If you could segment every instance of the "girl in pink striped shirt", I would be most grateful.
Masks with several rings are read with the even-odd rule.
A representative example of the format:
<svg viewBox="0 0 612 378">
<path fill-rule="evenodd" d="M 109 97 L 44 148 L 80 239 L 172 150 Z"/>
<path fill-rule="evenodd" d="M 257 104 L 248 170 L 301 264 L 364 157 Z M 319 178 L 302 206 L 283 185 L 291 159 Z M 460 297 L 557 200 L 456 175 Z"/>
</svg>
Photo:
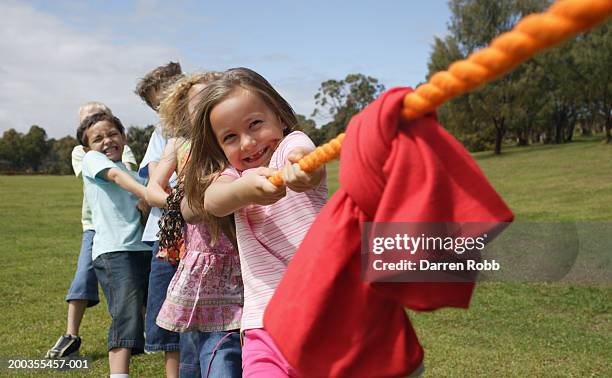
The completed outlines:
<svg viewBox="0 0 612 378">
<path fill-rule="evenodd" d="M 225 71 L 221 78 L 210 84 L 203 91 L 192 133 L 191 157 L 186 168 L 185 190 L 191 206 L 210 216 L 213 225 L 218 217 L 234 214 L 245 296 L 241 329 L 244 337 L 243 354 L 243 376 L 250 377 L 294 376 L 295 374 L 263 328 L 263 313 L 293 255 L 327 198 L 326 175 L 323 167 L 309 173 L 303 172 L 295 162 L 316 147 L 305 134 L 297 130 L 297 121 L 292 108 L 264 78 L 250 69 L 238 68 Z M 282 170 L 285 185 L 276 187 L 266 179 L 276 170 Z M 212 230 L 222 229 L 223 225 L 218 223 Z"/>
</svg>

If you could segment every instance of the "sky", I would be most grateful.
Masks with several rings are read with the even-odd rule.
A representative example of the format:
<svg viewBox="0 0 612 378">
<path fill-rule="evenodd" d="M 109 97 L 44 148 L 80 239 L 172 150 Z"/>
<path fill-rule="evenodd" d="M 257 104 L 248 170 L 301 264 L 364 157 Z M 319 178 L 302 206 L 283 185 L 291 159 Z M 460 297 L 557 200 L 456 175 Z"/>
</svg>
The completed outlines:
<svg viewBox="0 0 612 378">
<path fill-rule="evenodd" d="M 46 129 L 49 137 L 57 138 L 76 134 L 78 106 L 90 100 L 105 102 L 126 126 L 133 125 L 143 126 L 157 123 L 156 115 L 133 92 L 137 82 L 147 71 L 170 61 L 179 61 L 185 72 L 197 70 L 222 70 L 239 66 L 251 68 L 263 75 L 283 95 L 299 114 L 310 116 L 315 108 L 314 96 L 323 80 L 344 78 L 351 73 L 360 73 L 377 78 L 388 88 L 396 86 L 415 86 L 425 79 L 429 56 L 435 36 L 444 38 L 450 14 L 446 0 L 341 0 L 177 1 L 79 1 L 75 0 L 35 1 L 2 0 L 0 4 L 0 134 L 11 128 L 25 133 L 34 123 Z M 319 125 L 326 121 L 325 117 L 314 118 Z"/>
</svg>

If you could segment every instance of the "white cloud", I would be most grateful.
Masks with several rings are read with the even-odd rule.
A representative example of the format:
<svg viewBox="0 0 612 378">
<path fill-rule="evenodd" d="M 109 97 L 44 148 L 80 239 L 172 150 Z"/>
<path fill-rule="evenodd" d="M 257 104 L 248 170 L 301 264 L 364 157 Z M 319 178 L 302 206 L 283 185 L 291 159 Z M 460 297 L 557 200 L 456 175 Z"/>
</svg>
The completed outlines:
<svg viewBox="0 0 612 378">
<path fill-rule="evenodd" d="M 388 87 L 399 85 L 414 85 L 424 78 L 429 47 L 433 34 L 444 28 L 443 17 L 436 23 L 419 13 L 405 14 L 415 21 L 385 22 L 367 31 L 355 27 L 353 19 L 333 16 L 339 9 L 325 15 L 328 28 L 312 28 L 310 22 L 299 22 L 283 16 L 283 9 L 272 10 L 254 3 L 249 13 L 227 4 L 192 1 L 176 3 L 157 0 L 144 0 L 106 5 L 100 3 L 65 1 L 60 0 L 49 3 L 33 2 L 36 6 L 11 0 L 3 0 L 0 4 L 0 134 L 11 127 L 24 132 L 34 123 L 44 127 L 52 138 L 73 135 L 76 127 L 76 113 L 79 105 L 94 99 L 107 103 L 126 125 L 144 125 L 156 122 L 157 118 L 133 93 L 136 82 L 147 71 L 170 60 L 179 60 L 185 70 L 210 69 L 223 70 L 231 67 L 244 66 L 254 69 L 266 77 L 293 106 L 298 113 L 309 117 L 315 107 L 314 96 L 321 83 L 329 79 L 343 79 L 348 73 L 359 72 L 379 78 Z M 388 3 L 383 13 L 393 12 L 397 4 Z M 312 19 L 319 14 L 311 10 L 302 20 Z M 356 13 L 356 17 L 368 18 L 370 13 Z M 435 12 L 446 6 L 439 0 Z M 316 118 L 319 125 L 330 119 Z"/>
<path fill-rule="evenodd" d="M 177 53 L 174 48 L 154 43 L 114 44 L 110 38 L 98 32 L 89 34 L 70 28 L 55 17 L 37 10 L 28 5 L 12 2 L 1 2 L 0 8 L 0 49 L 2 56 L 0 63 L 0 133 L 12 127 L 24 133 L 34 123 L 45 128 L 50 137 L 60 137 L 74 134 L 77 124 L 77 111 L 80 104 L 92 100 L 102 101 L 111 107 L 126 125 L 134 124 L 143 126 L 156 121 L 154 113 L 144 105 L 133 92 L 136 82 L 146 71 L 157 65 L 176 59 Z"/>
</svg>

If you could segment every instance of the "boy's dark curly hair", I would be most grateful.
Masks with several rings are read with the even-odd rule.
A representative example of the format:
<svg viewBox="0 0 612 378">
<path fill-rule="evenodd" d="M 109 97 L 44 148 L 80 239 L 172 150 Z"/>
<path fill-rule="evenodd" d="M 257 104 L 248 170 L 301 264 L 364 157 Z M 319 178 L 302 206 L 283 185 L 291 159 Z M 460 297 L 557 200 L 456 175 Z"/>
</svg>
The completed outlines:
<svg viewBox="0 0 612 378">
<path fill-rule="evenodd" d="M 88 146 L 87 135 L 86 131 L 91 127 L 97 123 L 101 121 L 107 121 L 113 124 L 119 132 L 123 135 L 125 135 L 125 129 L 120 120 L 116 117 L 106 112 L 100 112 L 91 115 L 85 118 L 81 123 L 77 129 L 76 137 L 80 144 L 86 147 Z"/>
<path fill-rule="evenodd" d="M 148 106 L 154 109 L 154 107 L 147 95 L 149 94 L 151 90 L 158 90 L 162 92 L 171 84 L 183 76 L 181 67 L 178 62 L 169 62 L 167 65 L 160 66 L 149 72 L 138 82 L 136 87 L 135 92 L 142 100 L 146 102 Z"/>
</svg>

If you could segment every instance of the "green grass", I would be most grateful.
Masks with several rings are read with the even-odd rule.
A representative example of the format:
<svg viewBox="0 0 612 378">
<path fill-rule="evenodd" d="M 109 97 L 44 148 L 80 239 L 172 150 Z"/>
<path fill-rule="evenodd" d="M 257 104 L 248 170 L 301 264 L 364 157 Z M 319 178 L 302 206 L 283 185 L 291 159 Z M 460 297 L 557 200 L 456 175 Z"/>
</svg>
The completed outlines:
<svg viewBox="0 0 612 378">
<path fill-rule="evenodd" d="M 0 357 L 41 358 L 61 334 L 65 332 L 67 304 L 63 301 L 76 267 L 82 233 L 80 222 L 80 213 L 82 194 L 82 182 L 72 176 L 0 176 L 0 214 L 0 254 L 2 261 L 0 268 L 0 295 L 3 309 L 0 313 L 0 335 L 6 344 Z M 106 348 L 106 339 L 109 321 L 105 301 L 87 311 L 80 329 L 84 341 L 80 353 L 92 359 L 92 368 L 88 371 L 61 373 L 63 377 L 82 376 L 85 372 L 92 376 L 108 376 L 108 364 Z M 132 377 L 163 377 L 163 355 L 159 354 L 135 356 L 131 367 Z M 23 376 L 57 376 L 59 372 L 39 371 L 24 371 L 14 375 Z M 7 371 L 0 371 L 1 376 Z"/>
<path fill-rule="evenodd" d="M 475 154 L 476 160 L 499 192 L 517 215 L 517 220 L 558 221 L 612 221 L 612 146 L 601 144 L 601 138 L 580 139 L 570 144 L 555 146 L 514 147 L 506 149 L 502 155 L 496 156 L 489 152 Z"/>
<path fill-rule="evenodd" d="M 612 287 L 609 282 L 600 285 L 483 283 L 478 285 L 469 310 L 445 310 L 429 313 L 409 313 L 426 351 L 426 376 L 612 376 L 609 352 L 612 348 Z M 4 215 L 0 219 L 0 297 L 4 306 L 0 316 L 0 334 L 5 345 L 0 357 L 40 358 L 65 329 L 66 305 L 63 300 L 76 266 L 81 234 L 80 221 L 82 183 L 73 177 L 27 176 L 0 176 L 0 212 Z M 507 149 L 501 157 L 482 152 L 475 155 L 479 164 L 516 214 L 519 221 L 612 221 L 612 146 L 601 145 L 597 139 L 588 139 L 565 145 Z M 83 340 L 82 353 L 93 360 L 90 376 L 108 375 L 106 352 L 106 332 L 109 320 L 105 302 L 87 311 L 81 329 Z M 135 356 L 130 370 L 133 377 L 163 377 L 162 354 Z M 336 162 L 328 167 L 330 193 L 336 190 L 338 166 Z M 17 374 L 21 376 L 56 376 L 53 372 L 34 373 L 30 371 Z M 61 373 L 66 377 L 83 375 L 79 373 Z M 601 254 L 610 254 L 609 250 L 600 250 Z"/>
</svg>

